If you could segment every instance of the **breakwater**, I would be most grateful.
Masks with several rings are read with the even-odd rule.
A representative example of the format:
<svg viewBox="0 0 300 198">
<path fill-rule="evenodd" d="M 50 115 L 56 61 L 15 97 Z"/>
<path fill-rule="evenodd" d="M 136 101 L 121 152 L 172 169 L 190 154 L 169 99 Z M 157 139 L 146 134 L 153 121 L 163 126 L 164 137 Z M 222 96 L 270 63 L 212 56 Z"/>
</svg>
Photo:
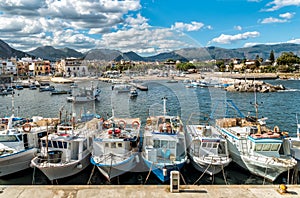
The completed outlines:
<svg viewBox="0 0 300 198">
<path fill-rule="evenodd" d="M 235 81 L 235 83 L 225 88 L 226 91 L 235 92 L 261 92 L 259 93 L 275 92 L 280 90 L 284 90 L 287 88 L 281 84 L 277 85 L 273 85 L 269 83 L 264 82 L 264 81 L 246 80 L 237 80 L 239 81 Z"/>
</svg>

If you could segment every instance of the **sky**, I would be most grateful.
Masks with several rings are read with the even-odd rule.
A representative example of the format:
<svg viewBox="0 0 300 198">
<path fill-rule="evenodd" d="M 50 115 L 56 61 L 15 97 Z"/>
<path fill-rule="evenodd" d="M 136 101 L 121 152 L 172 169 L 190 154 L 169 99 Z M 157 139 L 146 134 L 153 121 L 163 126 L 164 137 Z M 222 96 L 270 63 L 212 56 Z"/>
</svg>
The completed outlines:
<svg viewBox="0 0 300 198">
<path fill-rule="evenodd" d="M 123 52 L 133 51 L 143 56 L 151 55 L 189 47 L 204 47 L 213 46 L 231 49 L 252 46 L 257 44 L 300 43 L 300 0 L 0 0 L 0 38 L 14 48 L 26 52 L 41 46 L 52 46 L 56 48 L 62 48 L 67 47 L 83 52 L 93 49 L 114 49 Z"/>
</svg>

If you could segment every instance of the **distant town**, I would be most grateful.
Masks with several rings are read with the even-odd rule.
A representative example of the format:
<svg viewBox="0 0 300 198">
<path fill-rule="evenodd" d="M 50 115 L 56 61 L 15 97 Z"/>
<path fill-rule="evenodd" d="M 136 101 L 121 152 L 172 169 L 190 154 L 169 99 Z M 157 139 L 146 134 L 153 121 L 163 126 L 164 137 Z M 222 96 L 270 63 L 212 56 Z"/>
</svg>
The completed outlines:
<svg viewBox="0 0 300 198">
<path fill-rule="evenodd" d="M 254 59 L 236 59 L 238 58 L 201 61 L 194 60 L 186 62 L 182 62 L 179 60 L 168 59 L 163 62 L 125 61 L 126 60 L 114 61 L 85 60 L 84 58 L 64 58 L 54 62 L 48 60 L 36 59 L 29 57 L 4 59 L 0 59 L 0 75 L 5 76 L 10 75 L 19 78 L 25 78 L 39 76 L 72 77 L 85 77 L 90 76 L 99 77 L 107 74 L 106 71 L 118 71 L 119 74 L 126 73 L 129 75 L 138 75 L 155 74 L 164 76 L 169 75 L 180 75 L 180 73 L 213 72 L 255 73 L 273 73 L 277 72 L 290 73 L 299 73 L 300 58 L 291 52 L 285 52 L 275 60 L 272 50 L 269 59 L 264 60 L 258 56 Z M 115 76 L 110 73 L 110 77 L 114 78 Z"/>
</svg>

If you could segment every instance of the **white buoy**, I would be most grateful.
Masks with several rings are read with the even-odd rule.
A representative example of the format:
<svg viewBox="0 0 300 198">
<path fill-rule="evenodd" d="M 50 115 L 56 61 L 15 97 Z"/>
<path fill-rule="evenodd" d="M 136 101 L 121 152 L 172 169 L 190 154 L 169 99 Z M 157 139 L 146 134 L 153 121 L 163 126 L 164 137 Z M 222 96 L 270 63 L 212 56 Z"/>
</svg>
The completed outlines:
<svg viewBox="0 0 300 198">
<path fill-rule="evenodd" d="M 165 168 L 163 168 L 163 176 L 167 176 L 167 169 Z"/>
</svg>

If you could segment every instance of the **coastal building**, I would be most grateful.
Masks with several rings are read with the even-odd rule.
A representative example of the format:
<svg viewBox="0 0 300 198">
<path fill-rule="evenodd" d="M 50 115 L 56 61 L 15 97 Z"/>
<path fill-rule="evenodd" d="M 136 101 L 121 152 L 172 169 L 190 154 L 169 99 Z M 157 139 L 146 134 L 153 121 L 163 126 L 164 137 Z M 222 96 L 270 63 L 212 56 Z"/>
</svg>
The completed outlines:
<svg viewBox="0 0 300 198">
<path fill-rule="evenodd" d="M 51 66 L 50 61 L 46 60 L 35 60 L 37 61 L 33 61 L 32 66 L 31 65 L 30 69 L 33 69 L 33 74 L 36 75 L 49 75 L 51 71 Z"/>
<path fill-rule="evenodd" d="M 3 75 L 16 75 L 17 73 L 17 65 L 16 67 L 17 63 L 16 58 L 10 58 L 12 59 L 3 60 L 1 61 L 0 66 L 0 71 L 1 69 L 0 74 Z"/>
<path fill-rule="evenodd" d="M 89 74 L 88 71 L 88 67 L 84 64 L 83 63 L 83 59 L 81 58 L 64 58 L 66 59 L 62 59 L 56 63 L 56 68 L 55 70 L 59 73 L 60 73 L 64 76 L 70 77 L 71 76 L 76 77 L 85 76 Z"/>
</svg>

